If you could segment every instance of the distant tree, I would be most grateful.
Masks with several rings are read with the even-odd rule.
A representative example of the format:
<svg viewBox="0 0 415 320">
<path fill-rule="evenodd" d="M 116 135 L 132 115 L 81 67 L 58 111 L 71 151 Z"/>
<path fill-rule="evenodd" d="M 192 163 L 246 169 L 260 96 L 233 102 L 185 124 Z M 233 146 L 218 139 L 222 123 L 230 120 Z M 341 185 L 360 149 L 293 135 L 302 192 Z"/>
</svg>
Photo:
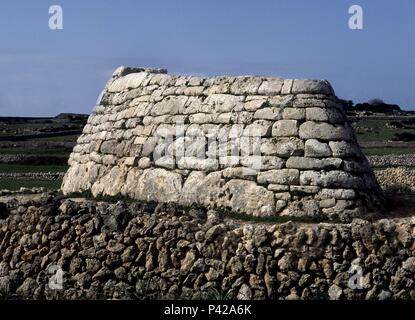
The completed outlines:
<svg viewBox="0 0 415 320">
<path fill-rule="evenodd" d="M 369 105 L 381 105 L 386 103 L 382 100 L 378 98 L 373 98 L 375 99 L 370 99 L 368 102 Z"/>
<path fill-rule="evenodd" d="M 354 105 L 354 102 L 351 100 L 346 100 L 345 104 L 347 109 L 351 109 Z"/>
</svg>

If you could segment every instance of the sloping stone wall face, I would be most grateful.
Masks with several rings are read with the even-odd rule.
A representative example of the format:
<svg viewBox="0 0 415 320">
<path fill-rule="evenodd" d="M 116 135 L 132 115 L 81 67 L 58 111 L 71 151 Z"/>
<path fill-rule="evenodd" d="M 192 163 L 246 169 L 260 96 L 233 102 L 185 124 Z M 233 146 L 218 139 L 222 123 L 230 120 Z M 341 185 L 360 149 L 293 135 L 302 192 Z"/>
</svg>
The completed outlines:
<svg viewBox="0 0 415 320">
<path fill-rule="evenodd" d="M 191 76 L 174 76 L 161 69 L 136 69 L 119 67 L 108 82 L 81 135 L 69 161 L 70 167 L 64 179 L 62 190 L 67 193 L 89 190 L 95 195 L 125 195 L 140 200 L 152 200 L 160 202 L 174 202 L 187 205 L 196 203 L 212 208 L 223 208 L 256 216 L 287 215 L 293 216 L 322 215 L 328 218 L 339 217 L 343 219 L 361 215 L 378 204 L 379 187 L 366 159 L 360 150 L 341 104 L 327 80 L 296 80 L 248 76 L 203 78 Z"/>
</svg>

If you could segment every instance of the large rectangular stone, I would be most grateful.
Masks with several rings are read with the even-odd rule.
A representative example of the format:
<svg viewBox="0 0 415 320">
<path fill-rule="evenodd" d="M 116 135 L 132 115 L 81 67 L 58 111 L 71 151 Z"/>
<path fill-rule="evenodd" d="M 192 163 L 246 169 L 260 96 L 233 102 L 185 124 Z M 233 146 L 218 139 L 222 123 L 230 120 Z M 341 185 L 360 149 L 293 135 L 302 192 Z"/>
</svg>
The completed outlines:
<svg viewBox="0 0 415 320">
<path fill-rule="evenodd" d="M 300 179 L 300 185 L 310 185 L 319 186 L 327 188 L 362 188 L 364 185 L 362 179 L 347 172 L 336 170 L 326 172 L 322 171 L 321 172 L 315 171 L 305 171 L 301 172 Z"/>
<path fill-rule="evenodd" d="M 342 159 L 336 158 L 329 158 L 321 159 L 301 157 L 290 157 L 286 163 L 286 168 L 291 168 L 305 170 L 323 170 L 336 169 L 340 168 L 342 163 Z"/>
<path fill-rule="evenodd" d="M 305 139 L 310 139 L 333 140 L 352 140 L 352 130 L 350 127 L 342 125 L 334 125 L 326 123 L 315 122 L 311 121 L 304 122 L 306 123 L 301 124 L 299 130 L 299 134 L 300 138 Z"/>
<path fill-rule="evenodd" d="M 295 120 L 280 120 L 276 122 L 275 122 L 272 128 L 272 136 L 277 137 L 283 137 L 298 136 L 298 130 L 299 130 L 298 126 L 298 122 Z"/>
<path fill-rule="evenodd" d="M 264 184 L 268 183 L 275 184 L 298 185 L 299 183 L 299 179 L 300 175 L 299 170 L 293 169 L 282 169 L 278 170 L 271 170 L 264 172 L 260 172 L 258 175 L 257 179 L 258 183 Z"/>
</svg>

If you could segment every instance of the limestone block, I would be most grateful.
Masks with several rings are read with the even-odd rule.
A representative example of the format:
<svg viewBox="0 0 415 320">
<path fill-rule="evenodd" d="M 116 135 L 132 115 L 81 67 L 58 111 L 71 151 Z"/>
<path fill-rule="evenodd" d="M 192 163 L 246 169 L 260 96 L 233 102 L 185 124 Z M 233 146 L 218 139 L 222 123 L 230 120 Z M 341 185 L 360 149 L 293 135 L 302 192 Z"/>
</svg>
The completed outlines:
<svg viewBox="0 0 415 320">
<path fill-rule="evenodd" d="M 257 110 L 254 114 L 254 119 L 274 120 L 278 120 L 282 119 L 282 110 L 281 108 L 271 107 L 269 108 L 264 108 Z"/>
<path fill-rule="evenodd" d="M 312 95 L 297 95 L 295 100 L 293 103 L 293 107 L 298 108 L 308 108 L 313 107 L 323 108 L 327 107 L 323 100 Z"/>
<path fill-rule="evenodd" d="M 129 169 L 126 175 L 125 183 L 121 188 L 121 194 L 126 195 L 132 198 L 137 198 L 137 188 L 139 179 L 143 171 L 143 170 L 134 167 Z"/>
<path fill-rule="evenodd" d="M 226 94 L 211 94 L 203 101 L 203 105 L 207 105 L 207 109 L 210 112 L 224 113 L 234 111 L 242 111 L 244 107 L 243 102 L 243 97 Z"/>
<path fill-rule="evenodd" d="M 271 132 L 272 124 L 272 122 L 264 120 L 256 120 L 251 124 L 247 125 L 245 129 L 243 134 L 244 136 L 255 137 L 263 137 L 270 136 Z"/>
<path fill-rule="evenodd" d="M 308 121 L 302 124 L 301 123 L 299 130 L 299 134 L 300 138 L 305 139 L 310 139 L 333 140 L 352 140 L 352 132 L 350 127 L 342 125 L 334 125 L 326 123 L 321 123 L 310 121 Z"/>
<path fill-rule="evenodd" d="M 279 193 L 274 193 L 274 196 L 276 200 L 280 200 L 289 201 L 291 200 L 291 196 L 290 192 L 281 192 Z"/>
<path fill-rule="evenodd" d="M 276 122 L 275 122 L 272 128 L 272 136 L 277 137 L 283 137 L 298 136 L 298 122 L 295 120 L 280 120 Z"/>
<path fill-rule="evenodd" d="M 264 79 L 258 90 L 258 94 L 271 96 L 274 95 L 279 95 L 281 92 L 282 87 L 284 82 L 284 80 L 279 78 L 267 78 L 269 79 Z"/>
<path fill-rule="evenodd" d="M 225 195 L 224 206 L 232 208 L 233 211 L 245 213 L 256 216 L 269 216 L 275 214 L 275 205 L 273 192 L 269 191 L 265 188 L 257 185 L 255 182 L 245 180 L 235 179 L 226 183 L 223 188 L 223 192 Z"/>
<path fill-rule="evenodd" d="M 211 105 L 203 103 L 203 98 L 199 97 L 189 97 L 185 105 L 185 107 L 182 114 L 204 113 L 208 113 L 212 111 L 212 109 Z"/>
<path fill-rule="evenodd" d="M 330 157 L 332 156 L 332 152 L 328 144 L 327 143 L 319 142 L 318 140 L 314 139 L 307 139 L 305 143 L 305 156 L 308 157 L 314 157 L 318 158 L 323 157 Z"/>
<path fill-rule="evenodd" d="M 291 92 L 294 94 L 299 94 L 303 93 L 312 94 L 317 94 L 334 95 L 334 91 L 331 86 L 327 81 L 323 80 L 302 80 L 296 79 L 293 84 Z"/>
<path fill-rule="evenodd" d="M 214 118 L 212 114 L 204 113 L 196 113 L 198 114 L 193 114 L 189 116 L 189 119 L 190 123 L 199 124 L 201 124 L 212 123 Z"/>
<path fill-rule="evenodd" d="M 169 169 L 174 169 L 176 166 L 176 162 L 174 157 L 170 155 L 166 155 L 159 158 L 155 158 L 154 164 L 159 167 L 161 167 Z"/>
<path fill-rule="evenodd" d="M 146 139 L 145 139 L 144 143 L 142 147 L 142 156 L 146 157 L 152 154 L 154 151 L 158 143 L 160 138 L 156 137 L 150 137 Z"/>
<path fill-rule="evenodd" d="M 170 96 L 165 98 L 161 101 L 156 103 L 151 110 L 150 114 L 153 116 L 157 116 L 169 114 L 171 115 L 175 115 L 183 112 L 185 104 L 186 104 L 188 97 L 184 96 Z"/>
<path fill-rule="evenodd" d="M 151 162 L 150 158 L 146 157 L 141 157 L 138 162 L 138 167 L 142 169 L 145 169 L 150 167 L 151 166 Z"/>
<path fill-rule="evenodd" d="M 199 96 L 203 95 L 203 93 L 205 89 L 205 87 L 201 86 L 196 86 L 192 87 L 188 87 L 184 88 L 183 93 L 184 95 L 189 96 Z"/>
<path fill-rule="evenodd" d="M 319 203 L 320 208 L 329 208 L 335 206 L 336 202 L 336 200 L 332 198 L 330 198 L 328 199 L 320 200 Z"/>
<path fill-rule="evenodd" d="M 264 170 L 279 169 L 283 168 L 285 162 L 283 159 L 273 156 L 257 156 L 253 155 L 251 156 L 243 156 L 240 158 L 240 162 L 243 166 L 257 170 Z"/>
<path fill-rule="evenodd" d="M 230 112 L 228 113 L 224 113 L 215 115 L 212 121 L 213 123 L 218 124 L 227 124 L 231 123 L 232 115 L 232 113 Z"/>
<path fill-rule="evenodd" d="M 120 194 L 122 189 L 125 184 L 126 180 L 127 171 L 125 167 L 113 166 L 109 171 L 104 174 L 92 185 L 91 190 L 94 196 L 101 195 L 105 195 L 114 196 Z"/>
<path fill-rule="evenodd" d="M 180 197 L 180 203 L 189 205 L 195 203 L 202 204 L 209 207 L 215 207 L 219 205 L 218 200 L 220 197 L 222 191 L 222 187 L 225 183 L 225 181 L 222 177 L 221 172 L 213 172 L 208 174 L 204 172 L 196 171 L 192 171 L 187 178 L 183 186 L 183 191 Z"/>
<path fill-rule="evenodd" d="M 294 96 L 290 95 L 285 95 L 283 96 L 274 96 L 270 97 L 267 101 L 267 104 L 272 107 L 283 108 L 287 108 L 293 106 Z"/>
<path fill-rule="evenodd" d="M 306 108 L 306 120 L 309 121 L 316 121 L 334 123 L 340 123 L 345 121 L 346 119 L 345 115 L 338 110 L 336 109 L 330 109 L 324 108 L 313 107 L 309 108 Z"/>
<path fill-rule="evenodd" d="M 306 112 L 305 109 L 297 108 L 293 108 L 289 107 L 284 109 L 283 108 L 282 119 L 287 120 L 305 120 L 306 116 Z"/>
<path fill-rule="evenodd" d="M 320 199 L 331 199 L 331 198 L 339 200 L 348 200 L 355 199 L 356 195 L 356 192 L 352 189 L 331 189 L 323 188 L 319 193 L 317 196 Z"/>
<path fill-rule="evenodd" d="M 262 184 L 266 183 L 279 184 L 294 185 L 298 185 L 299 183 L 300 174 L 299 170 L 293 169 L 281 169 L 279 170 L 271 170 L 264 172 L 260 172 L 257 177 L 257 181 Z"/>
<path fill-rule="evenodd" d="M 250 124 L 253 122 L 253 118 L 254 114 L 252 112 L 242 111 L 241 112 L 235 113 L 231 113 L 231 118 L 230 122 L 233 123 L 246 124 Z"/>
<path fill-rule="evenodd" d="M 257 170 L 245 167 L 235 167 L 231 168 L 227 168 L 222 171 L 222 174 L 224 178 L 231 179 L 247 179 L 252 178 L 252 177 L 257 175 Z"/>
<path fill-rule="evenodd" d="M 294 201 L 290 202 L 287 206 L 280 214 L 282 216 L 290 216 L 296 217 L 315 216 L 319 214 L 320 214 L 320 209 L 318 201 L 314 200 L 302 200 L 300 201 Z"/>
<path fill-rule="evenodd" d="M 182 177 L 178 174 L 164 169 L 158 168 L 153 169 L 145 169 L 142 174 L 141 174 L 137 184 L 137 193 L 136 195 L 139 200 L 153 201 L 166 202 L 177 202 L 179 199 L 182 187 Z"/>
<path fill-rule="evenodd" d="M 287 206 L 287 201 L 283 200 L 277 200 L 276 203 L 276 213 L 278 213 L 284 208 Z"/>
<path fill-rule="evenodd" d="M 103 141 L 100 147 L 100 152 L 104 154 L 115 154 L 116 152 L 116 147 L 118 146 L 118 142 L 114 140 L 110 140 L 108 141 Z"/>
<path fill-rule="evenodd" d="M 263 97 L 259 97 L 255 99 L 247 100 L 244 104 L 244 109 L 247 111 L 253 112 L 267 105 L 267 99 Z"/>
<path fill-rule="evenodd" d="M 271 191 L 278 192 L 288 191 L 290 190 L 290 186 L 289 185 L 273 184 L 269 184 L 267 187 L 267 189 Z"/>
<path fill-rule="evenodd" d="M 304 143 L 300 139 L 292 137 L 288 138 L 287 136 L 282 138 L 261 138 L 260 149 L 261 154 L 266 155 L 276 155 L 283 158 L 287 158 L 291 156 L 301 156 L 304 152 Z"/>
<path fill-rule="evenodd" d="M 286 94 L 290 94 L 291 92 L 294 81 L 295 80 L 289 79 L 285 79 L 281 90 L 281 94 L 286 95 Z"/>
<path fill-rule="evenodd" d="M 218 170 L 219 166 L 219 164 L 218 160 L 209 158 L 207 159 L 202 159 L 194 157 L 181 157 L 177 162 L 177 164 L 178 168 L 183 169 L 195 170 L 208 172 Z"/>
<path fill-rule="evenodd" d="M 290 138 L 281 137 L 283 138 L 278 138 L 274 140 L 273 140 L 275 144 L 276 150 L 276 155 L 283 158 L 287 158 L 291 156 L 300 156 L 304 154 L 304 143 L 303 141 L 299 139 L 294 137 L 288 137 Z"/>
<path fill-rule="evenodd" d="M 290 193 L 293 195 L 306 195 L 315 194 L 320 191 L 320 187 L 316 186 L 292 186 L 294 185 L 290 186 Z"/>
<path fill-rule="evenodd" d="M 305 170 L 322 170 L 337 169 L 341 167 L 342 163 L 342 159 L 336 158 L 330 158 L 318 159 L 314 158 L 296 157 L 290 157 L 286 163 L 286 168 L 291 168 Z"/>
<path fill-rule="evenodd" d="M 112 93 L 113 92 L 121 92 L 127 89 L 130 89 L 137 88 L 143 84 L 145 80 L 148 76 L 148 73 L 144 72 L 140 72 L 138 73 L 133 73 L 117 79 L 112 82 L 108 87 L 108 91 Z"/>
<path fill-rule="evenodd" d="M 221 166 L 222 167 L 235 167 L 239 165 L 240 165 L 240 157 L 238 156 L 219 156 L 219 163 Z"/>
<path fill-rule="evenodd" d="M 237 77 L 231 86 L 230 89 L 231 94 L 240 95 L 256 95 L 260 86 L 262 82 L 262 79 L 258 77 L 252 78 L 254 77 L 245 76 L 241 76 L 243 77 Z"/>
<path fill-rule="evenodd" d="M 188 126 L 189 125 L 177 124 L 179 125 L 171 124 L 160 124 L 156 129 L 154 133 L 154 136 L 162 137 L 166 138 L 170 137 L 170 138 L 184 135 Z"/>
<path fill-rule="evenodd" d="M 300 185 L 312 185 L 319 186 L 327 188 L 362 188 L 364 184 L 363 183 L 362 179 L 347 172 L 335 170 L 327 172 L 307 171 L 301 172 L 300 179 Z"/>
</svg>

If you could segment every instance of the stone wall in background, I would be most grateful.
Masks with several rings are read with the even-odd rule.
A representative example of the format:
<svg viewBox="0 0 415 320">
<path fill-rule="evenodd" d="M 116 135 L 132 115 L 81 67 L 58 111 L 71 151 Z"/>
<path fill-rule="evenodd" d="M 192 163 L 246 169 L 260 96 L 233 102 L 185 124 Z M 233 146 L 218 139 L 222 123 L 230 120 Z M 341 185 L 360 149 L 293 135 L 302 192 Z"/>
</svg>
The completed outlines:
<svg viewBox="0 0 415 320">
<path fill-rule="evenodd" d="M 290 216 L 322 216 L 328 219 L 337 218 L 345 220 L 362 215 L 380 205 L 379 188 L 369 164 L 358 146 L 353 131 L 346 118 L 341 102 L 335 95 L 329 82 L 320 80 L 297 80 L 252 76 L 203 78 L 192 76 L 174 76 L 161 69 L 126 68 L 121 67 L 115 71 L 102 93 L 70 157 L 70 166 L 61 188 L 65 194 L 89 190 L 95 195 L 125 195 L 135 199 L 178 203 L 188 205 L 196 203 L 211 208 L 221 208 L 257 216 L 285 215 Z"/>
<path fill-rule="evenodd" d="M 245 222 L 223 219 L 217 211 L 183 210 L 174 204 L 114 203 L 91 201 L 74 201 L 52 194 L 24 195 L 14 194 L 7 200 L 3 199 L 0 208 L 0 297 L 12 298 L 51 299 L 159 299 L 163 298 L 212 299 L 238 298 L 247 299 L 415 299 L 415 218 L 385 219 L 374 222 L 356 219 L 351 224 L 304 224 L 288 222 L 282 224 Z M 54 277 L 58 270 L 62 276 L 61 283 Z"/>
</svg>

